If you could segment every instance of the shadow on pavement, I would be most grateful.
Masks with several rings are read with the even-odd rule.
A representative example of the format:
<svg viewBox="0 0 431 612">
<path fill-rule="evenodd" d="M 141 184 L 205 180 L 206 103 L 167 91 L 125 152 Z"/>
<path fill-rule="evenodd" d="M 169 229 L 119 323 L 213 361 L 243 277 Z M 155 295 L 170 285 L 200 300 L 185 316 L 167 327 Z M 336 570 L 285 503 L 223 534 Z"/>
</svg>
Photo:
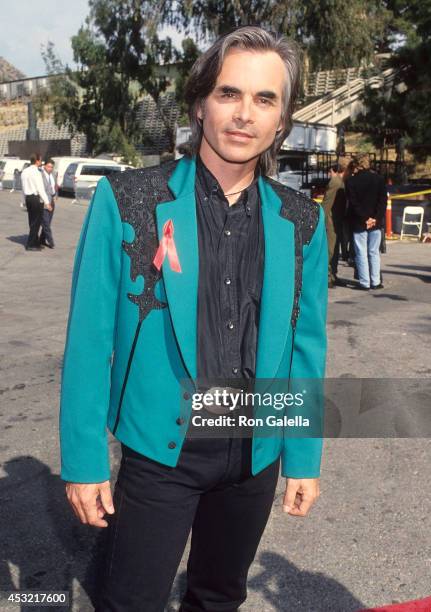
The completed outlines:
<svg viewBox="0 0 431 612">
<path fill-rule="evenodd" d="M 90 609 L 85 593 L 91 601 L 95 601 L 100 560 L 105 544 L 106 529 L 89 527 L 80 523 L 70 507 L 65 494 L 65 483 L 44 464 L 29 456 L 19 456 L 4 463 L 3 468 L 8 475 L 0 479 L 0 540 L 2 544 L 2 555 L 0 563 L 0 590 L 12 590 L 23 589 L 69 591 L 72 601 L 72 591 L 84 597 L 81 605 L 76 605 L 80 612 Z M 22 606 L 21 610 L 35 611 L 36 607 Z M 64 607 L 51 606 L 49 610 L 65 610 Z"/>
<path fill-rule="evenodd" d="M 19 244 L 23 244 L 21 245 L 25 246 L 28 236 L 28 232 L 27 234 L 19 235 L 13 236 L 15 235 L 9 236 L 7 236 L 6 239 L 10 241 Z"/>
<path fill-rule="evenodd" d="M 41 590 L 68 590 L 75 608 L 81 612 L 92 609 L 96 600 L 96 591 L 101 569 L 107 531 L 103 528 L 93 528 L 80 523 L 69 506 L 65 493 L 65 483 L 44 464 L 30 456 L 23 455 L 5 462 L 3 467 L 7 475 L 0 480 L 0 540 L 2 544 L 2 558 L 0 562 L 0 590 L 34 589 Z M 275 610 L 286 611 L 302 610 L 313 611 L 349 612 L 359 608 L 363 605 L 340 583 L 319 573 L 301 571 L 280 554 L 269 552 L 263 552 L 257 556 L 256 562 L 263 568 L 258 575 L 249 580 L 249 588 L 261 594 L 262 604 L 271 604 Z M 175 611 L 175 606 L 185 588 L 185 571 L 177 575 L 172 592 L 168 611 Z M 35 611 L 35 607 L 22 606 L 21 610 Z M 65 607 L 53 607 L 49 610 L 65 610 Z"/>
<path fill-rule="evenodd" d="M 282 612 L 353 612 L 364 607 L 361 601 L 354 597 L 345 586 L 333 579 L 319 572 L 313 572 L 301 570 L 280 554 L 273 552 L 262 552 L 257 558 L 258 564 L 263 567 L 261 572 L 249 580 L 249 588 L 261 594 L 262 608 L 268 603 L 276 610 Z"/>
</svg>

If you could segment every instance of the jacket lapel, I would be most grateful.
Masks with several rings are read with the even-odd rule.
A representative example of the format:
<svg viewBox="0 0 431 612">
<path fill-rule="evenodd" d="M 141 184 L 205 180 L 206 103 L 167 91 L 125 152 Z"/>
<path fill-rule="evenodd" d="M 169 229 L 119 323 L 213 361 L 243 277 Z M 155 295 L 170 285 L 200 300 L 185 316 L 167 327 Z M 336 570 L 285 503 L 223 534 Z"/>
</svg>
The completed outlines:
<svg viewBox="0 0 431 612">
<path fill-rule="evenodd" d="M 286 344 L 293 304 L 294 290 L 294 224 L 280 215 L 281 200 L 269 184 L 261 176 L 258 183 L 261 199 L 265 246 L 264 269 L 256 361 L 256 378 L 272 379 L 276 376 Z"/>
<path fill-rule="evenodd" d="M 162 237 L 164 223 L 171 218 L 174 228 L 174 238 L 182 272 L 172 271 L 167 256 L 162 265 L 162 271 L 170 313 L 178 344 L 187 370 L 191 378 L 196 380 L 197 372 L 196 354 L 197 342 L 197 310 L 199 263 L 195 189 L 195 158 L 182 157 L 168 182 L 170 190 L 174 193 L 176 199 L 158 204 L 156 208 L 156 217 L 159 242 Z M 282 357 L 288 334 L 294 294 L 294 224 L 280 215 L 281 201 L 277 194 L 263 178 L 259 177 L 258 183 L 261 200 L 265 246 L 264 269 L 256 361 L 256 378 L 272 378 L 276 376 Z"/>
<path fill-rule="evenodd" d="M 182 272 L 172 271 L 167 255 L 162 265 L 162 272 L 168 303 L 173 325 L 179 348 L 189 375 L 194 380 L 197 375 L 196 358 L 197 332 L 198 258 L 198 244 L 196 210 L 195 193 L 195 160 L 187 157 L 181 158 L 168 182 L 168 186 L 175 196 L 175 200 L 159 203 L 156 207 L 156 217 L 158 237 L 161 241 L 164 223 L 171 218 L 174 229 L 173 235 Z"/>
</svg>

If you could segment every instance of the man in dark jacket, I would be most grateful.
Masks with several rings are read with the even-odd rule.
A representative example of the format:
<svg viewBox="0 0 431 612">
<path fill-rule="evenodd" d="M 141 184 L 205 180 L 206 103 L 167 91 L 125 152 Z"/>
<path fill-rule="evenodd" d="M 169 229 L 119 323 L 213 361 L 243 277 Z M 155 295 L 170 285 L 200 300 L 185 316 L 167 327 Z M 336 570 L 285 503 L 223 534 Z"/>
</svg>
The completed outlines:
<svg viewBox="0 0 431 612">
<path fill-rule="evenodd" d="M 384 225 L 384 221 L 387 201 L 386 187 L 383 177 L 370 170 L 370 162 L 368 154 L 361 154 L 353 157 L 354 174 L 347 179 L 345 185 L 349 216 L 353 234 L 355 253 L 355 261 L 359 278 L 359 289 L 366 290 L 383 288 L 380 272 L 380 254 L 379 250 L 381 239 L 381 230 Z"/>
</svg>

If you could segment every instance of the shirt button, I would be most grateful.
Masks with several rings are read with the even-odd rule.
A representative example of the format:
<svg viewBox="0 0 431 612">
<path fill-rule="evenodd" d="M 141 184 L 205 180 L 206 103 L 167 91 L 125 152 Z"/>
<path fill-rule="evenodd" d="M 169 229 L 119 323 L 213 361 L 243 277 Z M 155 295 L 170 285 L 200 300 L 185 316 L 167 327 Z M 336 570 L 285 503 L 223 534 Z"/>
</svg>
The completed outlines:
<svg viewBox="0 0 431 612">
<path fill-rule="evenodd" d="M 230 321 L 227 323 L 227 327 L 230 329 L 233 329 L 234 327 L 234 325 L 232 321 Z"/>
<path fill-rule="evenodd" d="M 230 285 L 231 284 L 231 280 L 228 276 L 224 281 L 226 285 Z"/>
<path fill-rule="evenodd" d="M 239 370 L 238 367 L 233 367 L 232 370 L 233 373 L 236 374 L 237 374 Z"/>
<path fill-rule="evenodd" d="M 168 446 L 170 449 L 174 449 L 176 447 L 176 443 L 172 441 L 171 440 L 168 444 Z"/>
<path fill-rule="evenodd" d="M 226 236 L 230 236 L 231 235 L 231 231 L 227 229 L 225 231 L 224 229 L 224 233 Z"/>
<path fill-rule="evenodd" d="M 182 425 L 185 421 L 182 417 L 178 417 L 176 420 L 176 422 L 178 425 Z"/>
<path fill-rule="evenodd" d="M 183 397 L 185 400 L 189 400 L 191 397 L 190 393 L 186 392 L 184 392 Z"/>
</svg>

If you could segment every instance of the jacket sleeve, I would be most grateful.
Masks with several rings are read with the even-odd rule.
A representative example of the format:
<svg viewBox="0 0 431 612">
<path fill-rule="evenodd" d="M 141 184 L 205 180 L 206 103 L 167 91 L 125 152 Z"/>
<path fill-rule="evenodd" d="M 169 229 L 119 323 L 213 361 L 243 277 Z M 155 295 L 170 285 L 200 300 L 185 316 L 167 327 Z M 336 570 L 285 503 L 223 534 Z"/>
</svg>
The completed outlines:
<svg viewBox="0 0 431 612">
<path fill-rule="evenodd" d="M 44 208 L 47 208 L 50 202 L 50 200 L 46 191 L 45 186 L 44 179 L 42 173 L 38 170 L 37 176 L 35 173 L 36 178 L 38 194 L 41 199 L 42 199 L 44 204 Z"/>
<path fill-rule="evenodd" d="M 117 204 L 108 179 L 102 178 L 98 183 L 85 217 L 75 254 L 71 286 L 70 305 L 62 370 L 59 424 L 61 461 L 61 478 L 66 481 L 81 483 L 96 483 L 108 480 L 110 476 L 108 441 L 106 425 L 110 394 L 110 378 L 121 268 L 122 225 Z"/>
<path fill-rule="evenodd" d="M 376 218 L 378 222 L 383 223 L 385 219 L 386 210 L 387 206 L 388 195 L 385 180 L 379 176 L 379 180 L 378 201 L 376 211 Z"/>
<path fill-rule="evenodd" d="M 310 243 L 303 246 L 303 271 L 302 290 L 299 303 L 300 313 L 297 322 L 293 345 L 291 373 L 291 379 L 314 379 L 318 392 L 317 414 L 323 421 L 323 396 L 320 392 L 325 374 L 327 341 L 326 334 L 326 327 L 328 284 L 327 276 L 328 256 L 324 212 L 320 206 L 318 223 Z M 323 441 L 322 437 L 288 437 L 284 436 L 281 460 L 281 476 L 296 478 L 316 478 L 320 476 L 320 469 Z M 313 429 L 314 434 L 321 431 L 318 423 L 317 429 Z M 307 416 L 305 402 L 303 416 Z"/>
<path fill-rule="evenodd" d="M 335 180 L 331 178 L 326 189 L 322 202 L 322 207 L 327 217 L 331 212 L 339 186 Z"/>
</svg>

